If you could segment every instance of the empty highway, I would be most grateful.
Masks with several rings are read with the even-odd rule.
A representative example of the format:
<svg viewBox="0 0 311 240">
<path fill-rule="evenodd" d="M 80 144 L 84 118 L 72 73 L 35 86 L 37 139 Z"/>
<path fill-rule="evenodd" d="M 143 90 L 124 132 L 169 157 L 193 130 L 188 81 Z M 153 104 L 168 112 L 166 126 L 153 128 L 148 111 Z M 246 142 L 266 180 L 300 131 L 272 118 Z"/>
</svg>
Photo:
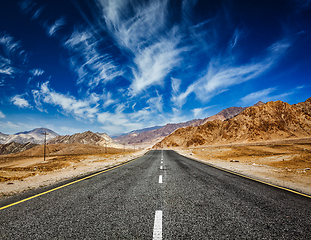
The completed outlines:
<svg viewBox="0 0 311 240">
<path fill-rule="evenodd" d="M 121 166 L 38 196 L 8 207 L 9 204 L 22 199 L 23 195 L 0 201 L 0 239 L 311 239 L 311 198 L 297 194 L 232 174 L 182 156 L 173 151 L 154 150 L 140 158 Z"/>
</svg>

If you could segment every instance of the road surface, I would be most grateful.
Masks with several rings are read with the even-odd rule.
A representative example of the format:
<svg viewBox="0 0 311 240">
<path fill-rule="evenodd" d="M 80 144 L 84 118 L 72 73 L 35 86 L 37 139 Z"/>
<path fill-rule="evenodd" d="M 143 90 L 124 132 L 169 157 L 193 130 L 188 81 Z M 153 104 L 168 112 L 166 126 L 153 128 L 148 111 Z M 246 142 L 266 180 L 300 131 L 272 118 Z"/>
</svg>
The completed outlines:
<svg viewBox="0 0 311 240">
<path fill-rule="evenodd" d="M 0 239 L 311 239 L 311 198 L 280 189 L 241 177 L 184 157 L 173 151 L 154 150 L 142 157 L 127 164 L 75 183 L 0 210 Z M 6 206 L 13 198 L 0 201 L 0 207 Z M 16 199 L 24 197 L 19 195 Z"/>
</svg>

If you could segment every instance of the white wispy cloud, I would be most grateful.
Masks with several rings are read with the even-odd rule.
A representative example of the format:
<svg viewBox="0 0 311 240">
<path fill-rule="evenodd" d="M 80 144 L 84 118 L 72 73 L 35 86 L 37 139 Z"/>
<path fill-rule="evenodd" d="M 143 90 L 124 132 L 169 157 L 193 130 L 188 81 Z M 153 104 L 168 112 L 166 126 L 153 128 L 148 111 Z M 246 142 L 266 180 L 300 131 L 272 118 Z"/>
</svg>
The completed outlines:
<svg viewBox="0 0 311 240">
<path fill-rule="evenodd" d="M 142 126 L 141 123 L 131 121 L 128 115 L 123 112 L 123 107 L 124 106 L 120 105 L 119 106 L 115 111 L 116 112 L 107 112 L 99 113 L 97 117 L 98 123 L 99 121 L 102 125 L 103 123 L 102 129 L 109 133 L 117 133 L 128 132 L 129 130 L 138 129 Z"/>
<path fill-rule="evenodd" d="M 156 91 L 157 97 L 154 97 L 147 100 L 147 104 L 149 104 L 149 107 L 153 110 L 158 111 L 160 113 L 164 112 L 163 111 L 163 99 L 161 95 L 159 95 L 158 91 Z"/>
<path fill-rule="evenodd" d="M 187 87 L 186 91 L 179 93 L 181 92 L 173 92 L 172 95 L 171 100 L 174 105 L 179 109 L 181 109 L 184 104 L 186 103 L 187 99 L 188 96 L 192 93 L 194 93 L 196 87 L 200 87 L 202 86 L 197 86 L 193 84 L 191 84 L 191 85 Z"/>
<path fill-rule="evenodd" d="M 163 116 L 163 97 L 156 92 L 157 96 L 149 98 L 146 102 L 147 106 L 135 111 L 128 112 L 128 108 L 125 104 L 121 104 L 115 105 L 115 112 L 102 112 L 97 115 L 97 119 L 99 123 L 103 124 L 102 129 L 108 132 L 119 133 L 132 131 L 133 130 L 151 126 L 153 125 L 162 124 L 166 123 L 166 119 Z M 129 108 L 132 109 L 135 104 Z"/>
<path fill-rule="evenodd" d="M 249 94 L 242 98 L 241 97 L 241 102 L 245 105 L 251 105 L 259 101 L 267 102 L 270 101 L 275 101 L 279 100 L 286 101 L 286 97 L 296 93 L 298 89 L 296 88 L 291 91 L 287 92 L 284 92 L 280 94 L 271 94 L 278 90 L 277 87 L 271 87 L 273 88 L 269 88 L 254 92 Z"/>
<path fill-rule="evenodd" d="M 0 112 L 0 118 L 5 118 L 5 116 L 2 112 L 1 110 Z"/>
<path fill-rule="evenodd" d="M 104 19 L 111 36 L 113 36 L 119 47 L 133 54 L 133 63 L 132 72 L 133 76 L 132 83 L 129 88 L 130 95 L 136 95 L 141 93 L 146 89 L 152 86 L 159 85 L 163 85 L 164 79 L 178 64 L 181 58 L 180 54 L 187 49 L 179 48 L 180 38 L 177 27 L 172 28 L 168 26 L 167 21 L 169 13 L 168 1 L 162 0 L 140 3 L 132 1 L 119 1 L 109 0 L 107 1 L 100 1 L 102 5 Z M 133 11 L 127 11 L 130 7 Z"/>
<path fill-rule="evenodd" d="M 193 115 L 194 113 L 194 118 L 205 118 L 207 117 L 205 112 L 206 110 L 211 108 L 212 107 L 214 106 L 206 106 L 208 107 L 200 108 L 196 108 L 192 109 Z"/>
<path fill-rule="evenodd" d="M 277 88 L 275 87 L 271 88 L 269 88 L 254 92 L 247 95 L 245 97 L 241 98 L 241 101 L 245 104 L 252 104 L 259 101 L 265 101 L 270 93 L 271 93 L 277 90 Z"/>
<path fill-rule="evenodd" d="M 168 0 L 156 0 L 148 3 L 144 2 L 139 3 L 139 2 L 123 0 L 118 1 L 110 0 L 101 0 L 102 7 L 104 15 L 103 16 L 110 32 L 115 38 L 119 44 L 121 46 L 134 52 L 138 49 L 141 49 L 146 46 L 152 41 L 162 36 L 161 31 L 165 30 L 168 12 Z M 132 8 L 132 12 L 128 10 Z"/>
<path fill-rule="evenodd" d="M 36 10 L 35 11 L 32 17 L 32 19 L 36 20 L 36 18 L 37 20 L 44 9 L 44 7 L 42 7 Z"/>
<path fill-rule="evenodd" d="M 21 126 L 15 123 L 10 122 L 12 121 L 8 121 L 6 122 L 0 122 L 1 129 L 2 128 L 3 128 L 2 132 L 6 133 L 4 132 L 10 130 L 15 129 L 13 130 L 22 129 L 19 127 Z M 4 130 L 6 131 L 3 131 Z"/>
<path fill-rule="evenodd" d="M 0 132 L 7 134 L 14 134 L 21 131 L 25 131 L 27 129 L 32 129 L 37 128 L 42 126 L 43 125 L 38 125 L 37 122 L 25 123 L 27 122 L 19 122 L 18 120 L 16 121 L 0 121 Z"/>
<path fill-rule="evenodd" d="M 60 107 L 65 114 L 69 114 L 78 119 L 86 119 L 92 121 L 96 116 L 99 110 L 98 107 L 99 96 L 93 92 L 87 99 L 79 100 L 72 96 L 58 93 L 49 87 L 49 83 L 48 81 L 40 85 L 40 90 L 33 90 L 32 93 L 35 99 L 36 107 L 41 111 L 43 111 L 42 107 L 42 103 L 45 103 Z"/>
<path fill-rule="evenodd" d="M 11 98 L 11 103 L 19 107 L 20 108 L 31 108 L 31 106 L 28 101 L 24 98 L 23 99 L 23 95 L 15 95 L 15 96 Z"/>
<path fill-rule="evenodd" d="M 5 58 L 4 57 L 0 55 L 0 74 L 7 75 L 13 75 L 16 71 L 16 69 L 11 65 L 11 61 L 9 59 Z"/>
<path fill-rule="evenodd" d="M 45 71 L 42 69 L 34 69 L 30 70 L 30 73 L 34 76 L 39 76 L 43 75 Z"/>
<path fill-rule="evenodd" d="M 268 48 L 267 51 L 266 57 L 256 60 L 250 60 L 249 63 L 241 65 L 236 64 L 235 59 L 231 56 L 228 57 L 224 56 L 220 56 L 212 58 L 209 63 L 205 75 L 201 77 L 188 86 L 186 90 L 178 95 L 172 95 L 172 100 L 175 105 L 181 107 L 185 102 L 190 93 L 195 93 L 198 99 L 205 102 L 208 101 L 215 96 L 227 91 L 231 87 L 256 78 L 258 77 L 273 67 L 284 54 L 290 46 L 290 43 L 284 40 L 275 43 Z"/>
<path fill-rule="evenodd" d="M 301 86 L 297 86 L 296 89 L 303 89 L 307 87 L 304 85 L 299 85 Z"/>
<path fill-rule="evenodd" d="M 117 101 L 116 100 L 112 98 L 112 93 L 110 92 L 106 92 L 108 93 L 103 92 L 103 94 L 101 96 L 103 100 L 103 108 L 106 108 L 111 105 L 117 103 Z"/>
<path fill-rule="evenodd" d="M 132 71 L 134 78 L 132 83 L 130 87 L 130 91 L 131 95 L 135 95 L 140 93 L 144 90 L 151 86 L 156 85 L 163 85 L 165 77 L 170 73 L 172 69 L 178 65 L 180 60 L 179 56 L 182 50 L 176 48 L 178 41 L 174 42 L 170 39 L 171 40 L 163 40 L 148 47 L 147 47 L 136 53 L 136 57 L 134 59 L 135 66 Z"/>
<path fill-rule="evenodd" d="M 20 41 L 16 41 L 13 37 L 9 35 L 4 33 L 0 33 L 0 48 L 2 48 L 2 53 L 0 53 L 0 74 L 7 75 L 13 78 L 19 73 L 21 72 L 20 66 L 22 66 L 27 60 L 27 55 L 25 51 L 21 49 L 21 45 Z"/>
<path fill-rule="evenodd" d="M 44 10 L 45 6 L 39 6 L 35 1 L 31 0 L 22 0 L 24 1 L 19 1 L 19 6 L 23 13 L 31 15 L 31 18 L 34 20 L 38 19 L 43 10 Z"/>
<path fill-rule="evenodd" d="M 40 91 L 38 90 L 32 90 L 31 92 L 33 96 L 36 108 L 41 112 L 46 112 L 47 114 L 47 110 L 43 108 L 42 101 L 42 95 Z"/>
<path fill-rule="evenodd" d="M 19 1 L 19 4 L 18 2 L 20 9 L 21 7 L 21 10 L 28 14 L 36 5 L 36 3 L 34 1 L 30 0 L 22 0 L 24 1 Z"/>
<path fill-rule="evenodd" d="M 178 94 L 180 89 L 181 81 L 180 79 L 174 78 L 172 76 L 171 81 L 172 93 L 174 94 Z"/>
<path fill-rule="evenodd" d="M 70 62 L 71 66 L 78 75 L 78 83 L 85 83 L 91 87 L 95 87 L 102 83 L 106 83 L 110 81 L 123 74 L 123 72 L 113 60 L 111 56 L 105 53 L 101 53 L 98 48 L 98 44 L 101 40 L 96 39 L 92 32 L 86 29 L 75 29 L 69 38 L 65 41 L 64 46 L 71 52 L 72 56 Z"/>
<path fill-rule="evenodd" d="M 46 25 L 47 32 L 49 36 L 53 36 L 56 32 L 57 31 L 60 29 L 61 29 L 61 27 L 65 25 L 66 21 L 65 23 L 65 19 L 66 18 L 62 17 L 58 19 L 57 19 L 52 26 L 50 26 Z"/>
</svg>

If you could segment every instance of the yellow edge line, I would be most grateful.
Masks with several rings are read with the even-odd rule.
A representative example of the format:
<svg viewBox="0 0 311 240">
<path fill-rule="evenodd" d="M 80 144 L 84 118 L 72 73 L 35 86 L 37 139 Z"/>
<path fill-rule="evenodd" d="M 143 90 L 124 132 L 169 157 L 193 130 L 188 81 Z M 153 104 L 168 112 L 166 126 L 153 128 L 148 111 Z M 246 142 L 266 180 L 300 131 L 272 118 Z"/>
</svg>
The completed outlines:
<svg viewBox="0 0 311 240">
<path fill-rule="evenodd" d="M 2 210 L 10 207 L 27 201 L 32 199 L 46 194 L 57 190 L 68 186 L 84 180 L 91 178 L 95 176 L 103 173 L 117 168 L 125 165 L 134 161 L 138 159 L 139 158 L 136 158 L 134 159 L 124 163 L 122 163 L 118 165 L 113 167 L 99 172 L 88 176 L 74 181 L 60 186 L 49 190 L 35 195 L 24 199 L 10 204 L 2 207 L 0 207 L 0 210 Z"/>
<path fill-rule="evenodd" d="M 206 162 L 202 160 L 196 160 L 198 159 L 189 158 L 195 161 L 200 162 L 202 163 L 218 169 L 235 175 L 252 180 L 258 182 L 280 189 L 294 193 L 308 198 L 311 198 L 311 196 L 303 193 L 301 193 L 297 191 L 284 187 L 283 187 L 276 185 L 260 180 L 244 175 L 227 169 L 220 167 L 217 166 Z"/>
</svg>

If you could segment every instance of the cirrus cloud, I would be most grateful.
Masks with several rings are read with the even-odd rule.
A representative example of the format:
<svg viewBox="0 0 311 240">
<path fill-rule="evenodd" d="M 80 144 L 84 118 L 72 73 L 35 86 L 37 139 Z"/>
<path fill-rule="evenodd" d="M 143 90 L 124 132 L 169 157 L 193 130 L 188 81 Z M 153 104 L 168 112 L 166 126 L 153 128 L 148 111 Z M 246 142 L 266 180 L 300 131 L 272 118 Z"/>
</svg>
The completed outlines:
<svg viewBox="0 0 311 240">
<path fill-rule="evenodd" d="M 31 108 L 31 106 L 28 101 L 24 98 L 23 97 L 22 95 L 15 95 L 15 96 L 11 98 L 11 103 L 19 107 L 20 108 Z"/>
</svg>

